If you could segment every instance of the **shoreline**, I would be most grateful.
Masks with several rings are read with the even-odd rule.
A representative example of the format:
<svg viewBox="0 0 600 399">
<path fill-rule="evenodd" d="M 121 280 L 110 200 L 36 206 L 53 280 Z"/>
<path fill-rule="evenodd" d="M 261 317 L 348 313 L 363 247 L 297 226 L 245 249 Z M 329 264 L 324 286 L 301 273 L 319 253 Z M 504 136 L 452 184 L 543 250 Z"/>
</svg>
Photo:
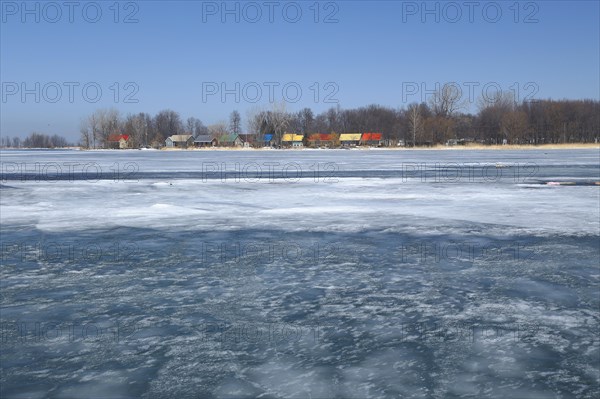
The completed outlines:
<svg viewBox="0 0 600 399">
<path fill-rule="evenodd" d="M 272 148 L 227 147 L 185 148 L 187 149 L 175 148 L 147 149 L 143 150 L 139 149 L 82 149 L 78 147 L 50 148 L 0 148 L 0 151 L 5 150 L 63 150 L 86 151 L 102 152 L 103 151 L 160 151 L 179 152 L 210 151 L 349 151 L 451 151 L 494 150 L 560 150 L 583 149 L 596 149 L 600 150 L 600 143 L 571 143 L 569 144 L 551 144 L 529 145 L 482 145 L 478 144 L 474 145 L 463 145 L 451 146 L 439 145 L 428 147 L 359 147 L 361 146 L 346 148 L 313 148 L 309 147 L 276 149 Z"/>
<path fill-rule="evenodd" d="M 231 147 L 219 147 L 189 148 L 185 149 L 164 147 L 158 150 L 154 149 L 149 151 L 162 151 L 175 152 L 186 151 L 190 152 L 199 151 L 431 151 L 454 151 L 491 150 L 559 150 L 582 149 L 596 149 L 600 150 L 600 143 L 570 143 L 568 144 L 552 144 L 530 145 L 480 145 L 480 144 L 460 146 L 452 146 L 438 145 L 430 147 L 359 147 L 361 146 L 346 148 L 314 148 L 308 147 L 275 149 L 271 148 Z M 99 151 L 97 150 L 82 150 L 85 151 Z M 134 149 L 128 149 L 131 150 L 138 151 Z"/>
</svg>

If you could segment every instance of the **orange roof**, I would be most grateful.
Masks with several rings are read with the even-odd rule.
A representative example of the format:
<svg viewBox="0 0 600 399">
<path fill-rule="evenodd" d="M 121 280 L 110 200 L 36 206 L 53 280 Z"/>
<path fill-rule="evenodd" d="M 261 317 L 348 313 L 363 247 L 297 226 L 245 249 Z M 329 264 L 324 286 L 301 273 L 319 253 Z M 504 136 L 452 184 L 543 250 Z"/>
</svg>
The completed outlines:
<svg viewBox="0 0 600 399">
<path fill-rule="evenodd" d="M 382 138 L 382 134 L 380 133 L 363 133 L 362 140 L 363 141 L 380 141 Z"/>
<path fill-rule="evenodd" d="M 310 136 L 308 140 L 311 141 L 331 141 L 332 139 L 331 134 L 323 134 L 318 133 L 310 135 Z"/>
</svg>

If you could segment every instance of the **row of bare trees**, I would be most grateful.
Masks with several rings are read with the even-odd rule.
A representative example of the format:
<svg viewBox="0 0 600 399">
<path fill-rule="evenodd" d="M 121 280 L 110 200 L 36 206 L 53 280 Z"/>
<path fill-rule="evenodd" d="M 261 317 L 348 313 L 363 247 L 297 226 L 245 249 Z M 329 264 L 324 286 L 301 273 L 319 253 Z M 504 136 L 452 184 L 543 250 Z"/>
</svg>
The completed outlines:
<svg viewBox="0 0 600 399">
<path fill-rule="evenodd" d="M 166 138 L 172 135 L 185 134 L 190 134 L 196 137 L 200 135 L 207 135 L 218 137 L 229 134 L 243 134 L 241 114 L 236 110 L 232 112 L 228 121 L 223 121 L 207 126 L 198 118 L 190 117 L 184 123 L 179 113 L 172 110 L 163 110 L 152 116 L 146 113 L 130 114 L 122 117 L 117 109 L 100 109 L 82 120 L 80 127 L 80 145 L 84 148 L 104 148 L 109 146 L 108 140 L 111 135 L 127 134 L 130 138 L 130 146 L 134 147 L 149 146 L 158 147 L 164 144 Z M 255 110 L 249 113 L 247 129 L 257 133 L 265 132 L 272 133 L 276 132 L 279 138 L 291 125 L 292 115 L 286 112 L 284 103 L 279 103 L 267 111 Z"/>
<path fill-rule="evenodd" d="M 0 137 L 0 147 L 5 148 L 64 148 L 70 146 L 68 142 L 64 137 L 57 135 L 49 135 L 33 132 L 24 139 L 17 137 L 9 138 L 11 137 Z"/>
<path fill-rule="evenodd" d="M 444 143 L 451 139 L 477 142 L 487 144 L 500 144 L 505 143 L 524 144 L 563 143 L 581 142 L 586 143 L 597 142 L 600 138 L 600 102 L 592 100 L 542 100 L 517 103 L 509 93 L 495 97 L 494 101 L 477 100 L 478 113 L 474 115 L 465 112 L 468 104 L 452 91 L 452 86 L 447 86 L 431 97 L 428 102 L 414 103 L 404 108 L 398 109 L 374 105 L 352 109 L 342 109 L 338 106 L 316 115 L 308 107 L 292 114 L 285 111 L 285 104 L 276 104 L 269 110 L 252 110 L 248 116 L 248 130 L 260 136 L 272 132 L 278 140 L 285 130 L 307 135 L 311 133 L 382 132 L 385 143 L 392 144 L 403 141 L 408 145 L 428 145 Z"/>
<path fill-rule="evenodd" d="M 108 146 L 108 138 L 112 135 L 125 134 L 130 136 L 130 143 L 133 147 L 148 146 L 160 146 L 166 138 L 172 135 L 189 133 L 195 135 L 208 134 L 208 130 L 199 118 L 189 117 L 184 124 L 179 114 L 172 110 L 163 110 L 153 116 L 143 112 L 122 117 L 117 109 L 99 109 L 83 120 L 80 125 L 80 145 L 84 148 L 102 148 Z"/>
<path fill-rule="evenodd" d="M 305 134 L 315 133 L 374 132 L 382 132 L 385 143 L 392 144 L 403 141 L 408 145 L 428 145 L 444 143 L 451 139 L 477 142 L 487 144 L 501 144 L 505 142 L 515 144 L 569 143 L 577 142 L 590 143 L 600 140 L 600 102 L 591 100 L 531 101 L 518 104 L 507 95 L 492 103 L 480 101 L 479 111 L 476 115 L 460 112 L 461 104 L 443 100 L 411 104 L 405 108 L 397 109 L 374 105 L 353 109 L 332 108 L 315 116 L 311 110 L 307 108 L 295 113 L 284 113 L 269 111 L 263 111 L 253 114 L 249 124 L 250 131 L 260 134 L 275 133 L 277 138 L 284 130 Z"/>
<path fill-rule="evenodd" d="M 276 103 L 264 108 L 253 108 L 247 112 L 245 124 L 246 132 L 254 134 L 256 143 L 261 143 L 265 134 L 274 134 L 275 143 L 279 143 L 283 134 L 289 132 L 307 135 L 314 133 L 339 133 L 378 132 L 383 134 L 384 143 L 391 145 L 401 141 L 409 145 L 430 145 L 444 143 L 451 139 L 471 141 L 487 144 L 539 144 L 548 143 L 597 142 L 600 138 L 600 102 L 593 100 L 538 100 L 518 103 L 509 95 L 499 96 L 493 103 L 479 100 L 477 114 L 466 113 L 466 105 L 451 92 L 443 89 L 431 97 L 428 102 L 414 103 L 399 109 L 373 105 L 352 109 L 343 109 L 337 106 L 315 115 L 309 107 L 296 112 L 287 111 L 285 103 Z M 174 134 L 210 135 L 214 137 L 242 133 L 242 119 L 238 111 L 233 111 L 228 121 L 222 121 L 206 127 L 200 119 L 191 116 L 184 122 L 179 114 L 172 110 L 163 110 L 152 116 L 146 113 L 132 114 L 122 117 L 116 109 L 97 110 L 81 123 L 81 146 L 85 148 L 100 148 L 106 146 L 108 137 L 112 134 L 129 134 L 133 147 L 144 146 L 161 146 L 166 138 Z"/>
</svg>

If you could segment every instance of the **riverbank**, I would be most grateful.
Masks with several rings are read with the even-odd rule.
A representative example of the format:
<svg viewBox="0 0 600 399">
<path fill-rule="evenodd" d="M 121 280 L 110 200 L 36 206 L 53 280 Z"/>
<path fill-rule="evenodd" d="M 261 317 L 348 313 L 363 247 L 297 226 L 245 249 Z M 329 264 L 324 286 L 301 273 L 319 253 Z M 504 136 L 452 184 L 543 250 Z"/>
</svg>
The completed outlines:
<svg viewBox="0 0 600 399">
<path fill-rule="evenodd" d="M 596 149 L 600 150 L 600 143 L 566 143 L 564 144 L 519 145 L 486 145 L 476 144 L 451 146 L 439 145 L 428 147 L 366 147 L 336 148 L 331 149 L 319 148 L 291 148 L 277 149 L 265 147 L 261 148 L 235 147 L 215 147 L 193 148 L 182 149 L 180 148 L 170 148 L 162 147 L 160 151 L 283 151 L 317 151 L 340 150 L 365 151 L 372 151 L 391 150 L 395 151 L 434 150 L 446 150 L 450 151 L 463 150 L 560 150 L 583 149 Z M 9 148 L 0 148 L 0 150 L 65 150 L 98 151 L 131 151 L 140 149 L 125 149 L 121 150 L 113 149 L 98 149 L 88 150 L 77 147 L 53 148 Z M 159 151 L 155 149 L 144 149 L 144 151 Z"/>
<path fill-rule="evenodd" d="M 386 150 L 403 151 L 426 150 L 447 150 L 451 151 L 458 150 L 545 150 L 596 149 L 600 150 L 600 143 L 567 143 L 565 144 L 520 145 L 483 145 L 479 144 L 452 146 L 439 145 L 428 147 L 359 147 L 326 149 L 305 147 L 303 148 L 287 148 L 278 150 L 271 148 L 224 147 L 216 147 L 194 148 L 183 149 L 175 148 L 162 148 L 161 151 L 278 151 L 282 150 L 305 151 L 349 150 L 358 151 L 373 151 Z"/>
<path fill-rule="evenodd" d="M 526 150 L 545 149 L 549 150 L 564 149 L 600 149 L 600 143 L 565 143 L 563 144 L 552 144 L 530 145 L 516 145 L 512 144 L 508 145 L 486 145 L 476 144 L 461 146 L 451 146 L 439 145 L 434 147 L 430 147 L 431 149 L 448 150 Z M 427 147 L 419 147 L 415 149 L 427 149 Z"/>
</svg>

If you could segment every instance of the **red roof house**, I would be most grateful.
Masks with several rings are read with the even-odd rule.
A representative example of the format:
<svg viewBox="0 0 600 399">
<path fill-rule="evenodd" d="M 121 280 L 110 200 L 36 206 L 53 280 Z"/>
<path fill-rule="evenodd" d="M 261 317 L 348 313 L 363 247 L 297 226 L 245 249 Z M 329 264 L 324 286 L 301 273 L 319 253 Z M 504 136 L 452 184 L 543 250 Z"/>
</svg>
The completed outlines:
<svg viewBox="0 0 600 399">
<path fill-rule="evenodd" d="M 115 148 L 122 149 L 129 148 L 129 135 L 117 134 L 111 134 L 113 135 L 109 135 L 107 140 L 109 148 Z"/>
<path fill-rule="evenodd" d="M 333 143 L 333 138 L 331 134 L 326 134 L 314 133 L 316 134 L 312 134 L 308 137 L 308 141 L 311 146 L 317 147 L 325 145 L 330 147 Z"/>
<path fill-rule="evenodd" d="M 363 133 L 361 139 L 361 144 L 374 145 L 379 145 L 381 142 L 382 138 L 382 134 L 380 133 Z"/>
</svg>

